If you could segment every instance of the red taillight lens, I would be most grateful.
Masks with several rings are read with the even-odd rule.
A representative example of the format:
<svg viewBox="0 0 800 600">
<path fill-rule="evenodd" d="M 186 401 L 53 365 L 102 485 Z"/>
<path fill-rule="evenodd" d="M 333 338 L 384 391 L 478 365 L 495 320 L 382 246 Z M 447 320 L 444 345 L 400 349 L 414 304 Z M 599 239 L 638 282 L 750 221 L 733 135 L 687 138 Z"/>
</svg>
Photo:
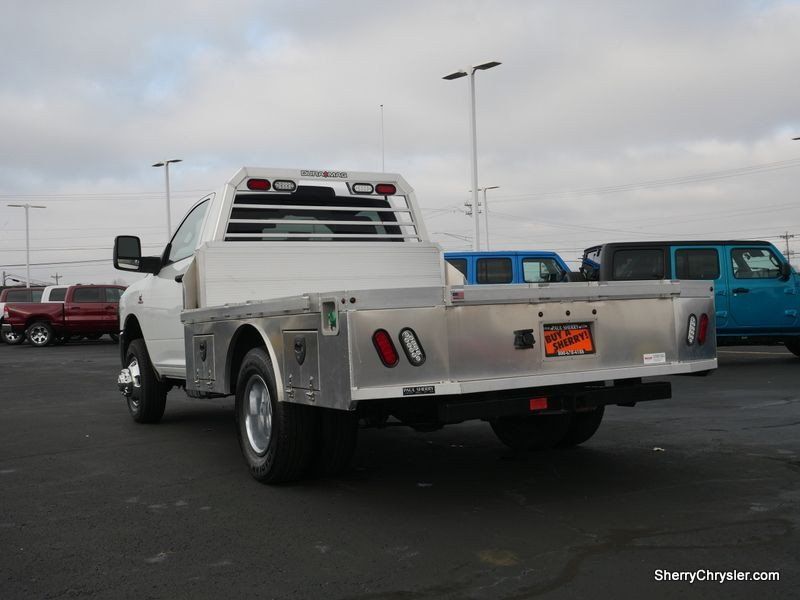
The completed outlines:
<svg viewBox="0 0 800 600">
<path fill-rule="evenodd" d="M 388 332 L 383 329 L 377 329 L 372 336 L 373 343 L 379 356 L 384 366 L 391 368 L 397 365 L 399 361 L 399 356 L 392 340 Z"/>
<path fill-rule="evenodd" d="M 535 411 L 544 410 L 548 410 L 548 401 L 547 397 L 538 397 L 534 398 L 529 398 L 529 409 L 531 412 Z"/>
<path fill-rule="evenodd" d="M 701 315 L 699 322 L 697 338 L 698 344 L 703 345 L 705 342 L 707 337 L 709 322 L 709 316 L 705 313 Z"/>
<path fill-rule="evenodd" d="M 396 186 L 392 184 L 377 184 L 375 187 L 375 193 L 382 195 L 392 195 L 396 194 Z"/>
<path fill-rule="evenodd" d="M 265 179 L 249 179 L 247 182 L 247 188 L 251 190 L 266 191 L 270 190 L 271 186 L 269 181 Z"/>
</svg>

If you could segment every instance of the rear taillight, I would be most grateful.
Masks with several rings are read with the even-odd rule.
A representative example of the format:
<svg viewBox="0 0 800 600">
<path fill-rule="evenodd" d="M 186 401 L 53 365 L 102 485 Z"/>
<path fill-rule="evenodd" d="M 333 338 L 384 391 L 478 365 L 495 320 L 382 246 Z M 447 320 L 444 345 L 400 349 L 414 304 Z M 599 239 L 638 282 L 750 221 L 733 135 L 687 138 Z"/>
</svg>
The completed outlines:
<svg viewBox="0 0 800 600">
<path fill-rule="evenodd" d="M 689 317 L 687 327 L 686 341 L 688 345 L 693 345 L 696 340 L 697 336 L 697 332 L 698 322 L 696 315 L 692 314 Z"/>
<path fill-rule="evenodd" d="M 392 184 L 377 184 L 375 187 L 375 193 L 382 195 L 394 195 L 396 192 L 396 186 Z"/>
<path fill-rule="evenodd" d="M 265 179 L 257 179 L 248 179 L 247 184 L 247 188 L 250 190 L 266 191 L 270 190 L 271 186 L 270 182 Z"/>
<path fill-rule="evenodd" d="M 391 368 L 396 366 L 399 361 L 399 356 L 392 340 L 388 332 L 383 329 L 378 329 L 373 333 L 372 340 L 380 359 L 385 366 Z"/>
<path fill-rule="evenodd" d="M 420 366 L 426 361 L 426 356 L 421 344 L 415 332 L 410 328 L 405 328 L 400 331 L 399 338 L 404 351 L 408 359 L 412 366 Z"/>
<path fill-rule="evenodd" d="M 709 318 L 707 314 L 703 313 L 699 320 L 698 332 L 697 336 L 698 344 L 703 345 L 707 338 L 709 322 Z"/>
</svg>

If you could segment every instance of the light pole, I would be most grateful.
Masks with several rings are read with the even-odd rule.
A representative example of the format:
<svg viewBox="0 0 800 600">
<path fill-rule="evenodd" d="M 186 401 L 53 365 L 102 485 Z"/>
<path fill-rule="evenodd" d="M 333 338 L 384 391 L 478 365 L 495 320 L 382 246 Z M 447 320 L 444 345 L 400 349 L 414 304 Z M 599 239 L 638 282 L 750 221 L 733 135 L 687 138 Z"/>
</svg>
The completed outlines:
<svg viewBox="0 0 800 600">
<path fill-rule="evenodd" d="M 497 61 L 490 61 L 477 65 L 473 66 L 465 70 L 459 70 L 444 76 L 443 79 L 448 80 L 458 79 L 469 75 L 470 79 L 470 128 L 472 149 L 471 154 L 472 176 L 473 210 L 474 229 L 473 250 L 480 250 L 480 223 L 477 209 L 478 199 L 477 149 L 476 116 L 475 83 L 475 72 L 481 70 L 487 70 L 502 64 Z"/>
<path fill-rule="evenodd" d="M 46 206 L 38 205 L 33 205 L 27 203 L 23 204 L 9 204 L 8 207 L 17 207 L 25 209 L 25 220 L 26 242 L 26 288 L 30 288 L 30 261 L 29 250 L 30 252 L 29 243 L 29 209 L 33 208 L 42 209 L 46 208 Z"/>
<path fill-rule="evenodd" d="M 169 170 L 169 165 L 172 163 L 182 162 L 182 159 L 170 159 L 158 162 L 152 165 L 154 167 L 164 167 L 165 169 L 166 202 L 167 220 L 167 242 L 169 242 L 171 238 L 171 218 L 170 195 Z"/>
<path fill-rule="evenodd" d="M 486 192 L 493 189 L 499 189 L 500 186 L 489 186 L 487 187 L 481 188 L 483 192 L 483 196 L 484 218 L 485 222 L 486 244 L 486 250 L 489 251 L 490 250 L 489 237 L 489 225 L 488 204 Z"/>
</svg>

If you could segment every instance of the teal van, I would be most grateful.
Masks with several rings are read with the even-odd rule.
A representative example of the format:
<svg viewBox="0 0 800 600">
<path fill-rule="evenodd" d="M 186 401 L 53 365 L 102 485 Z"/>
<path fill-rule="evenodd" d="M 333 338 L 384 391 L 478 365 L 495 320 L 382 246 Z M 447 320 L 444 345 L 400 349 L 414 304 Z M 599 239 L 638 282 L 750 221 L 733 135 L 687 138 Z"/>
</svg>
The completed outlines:
<svg viewBox="0 0 800 600">
<path fill-rule="evenodd" d="M 719 345 L 783 342 L 790 351 L 800 357 L 800 277 L 777 248 L 769 242 L 746 240 L 716 241 L 621 242 L 604 244 L 585 249 L 581 269 L 587 280 L 608 281 L 623 281 L 653 279 L 681 279 L 706 280 L 713 284 L 715 293 L 717 340 Z"/>
</svg>

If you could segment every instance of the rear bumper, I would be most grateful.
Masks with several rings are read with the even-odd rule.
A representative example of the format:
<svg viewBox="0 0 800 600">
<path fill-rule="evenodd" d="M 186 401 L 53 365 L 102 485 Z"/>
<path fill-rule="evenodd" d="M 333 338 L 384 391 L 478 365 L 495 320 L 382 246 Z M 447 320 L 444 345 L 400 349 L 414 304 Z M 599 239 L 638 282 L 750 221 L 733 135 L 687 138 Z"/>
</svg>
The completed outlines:
<svg viewBox="0 0 800 600">
<path fill-rule="evenodd" d="M 534 415 L 550 415 L 580 413 L 611 405 L 632 406 L 640 402 L 667 399 L 671 398 L 671 384 L 667 382 L 642 382 L 638 380 L 625 380 L 607 386 L 602 383 L 578 386 L 559 386 L 547 388 L 533 388 L 461 395 L 376 400 L 358 403 L 356 410 L 366 418 L 377 415 L 393 415 L 407 423 L 424 423 L 441 425 L 458 423 L 470 420 L 492 420 L 505 417 L 524 417 Z"/>
<path fill-rule="evenodd" d="M 671 384 L 667 382 L 648 382 L 602 387 L 567 390 L 560 388 L 549 390 L 519 390 L 503 398 L 474 400 L 459 398 L 441 401 L 438 407 L 439 420 L 443 423 L 455 423 L 473 419 L 494 419 L 499 417 L 580 412 L 610 405 L 632 406 L 639 402 L 667 399 L 671 398 Z"/>
</svg>

